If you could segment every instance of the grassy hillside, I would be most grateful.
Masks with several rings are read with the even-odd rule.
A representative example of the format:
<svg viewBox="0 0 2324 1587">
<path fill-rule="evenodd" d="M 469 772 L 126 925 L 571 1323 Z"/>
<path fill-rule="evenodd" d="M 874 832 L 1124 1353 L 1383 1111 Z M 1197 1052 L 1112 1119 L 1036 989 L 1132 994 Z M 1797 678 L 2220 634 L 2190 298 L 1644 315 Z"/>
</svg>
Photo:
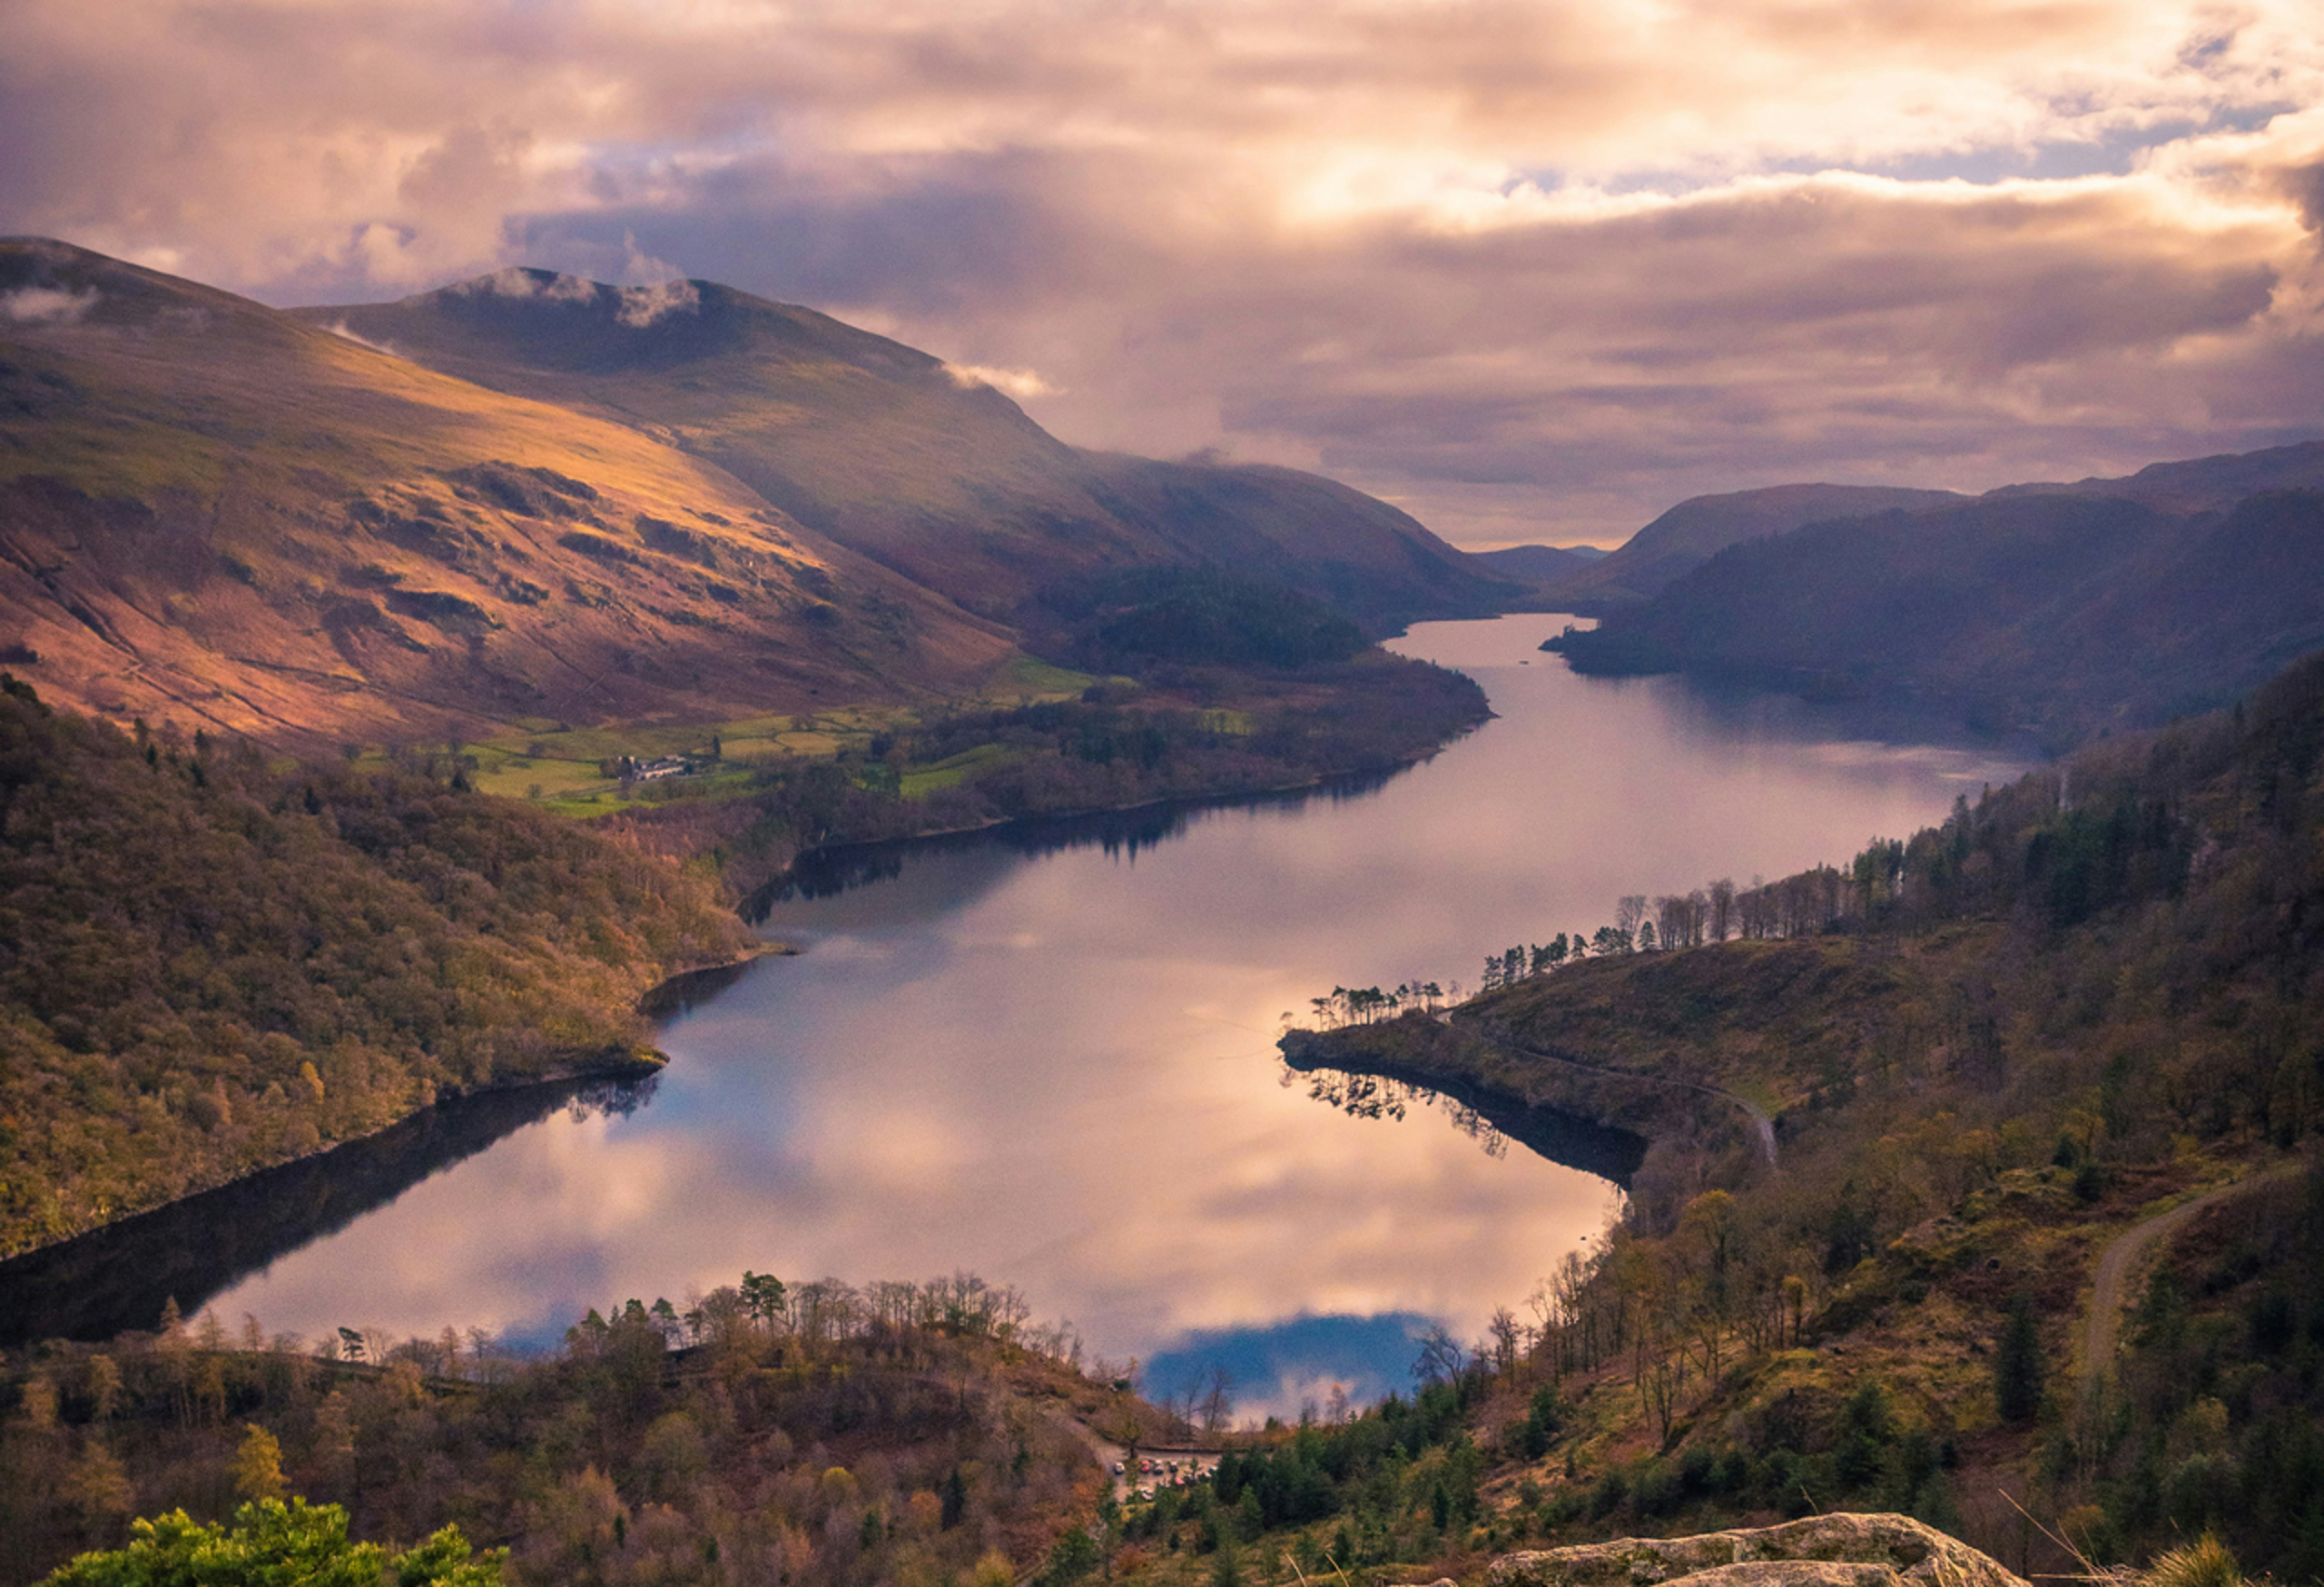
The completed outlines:
<svg viewBox="0 0 2324 1587">
<path fill-rule="evenodd" d="M 2254 494 L 2324 487 L 2324 441 L 2152 465 L 2131 476 L 2003 487 L 1974 498 L 1946 490 L 1796 484 L 1690 498 L 1659 517 L 1615 551 L 1589 567 L 1569 569 L 1551 581 L 1555 607 L 1595 614 L 1649 600 L 1728 547 L 1783 535 L 1807 526 L 1898 514 L 1916 515 L 1977 503 L 1999 503 L 2024 498 L 2068 498 L 2136 503 L 2168 516 L 2223 511 Z"/>
<path fill-rule="evenodd" d="M 1662 514 L 1607 556 L 1570 571 L 1554 584 L 1554 600 L 1573 610 L 1592 612 L 1649 598 L 1728 547 L 1783 534 L 1810 523 L 1895 511 L 1919 512 L 1961 500 L 1955 493 L 1939 490 L 1808 484 L 1783 486 L 1689 498 Z"/>
<path fill-rule="evenodd" d="M 1415 1012 L 1290 1040 L 1301 1067 L 1386 1070 L 1572 1109 L 1655 1138 L 1612 1240 L 1553 1274 L 1477 1386 L 1480 1434 L 1508 1430 L 1486 1494 L 1524 1495 L 1522 1528 L 1563 1539 L 1832 1507 L 1911 1508 L 2024 1571 L 2068 1565 L 2014 1505 L 2104 1563 L 2140 1559 L 2212 1528 L 2249 1563 L 2297 1582 L 2324 1574 L 2324 1413 L 2315 1365 L 2324 1344 L 2323 1171 L 2312 1166 L 2324 1109 L 2324 658 L 2308 659 L 2232 712 L 2102 744 L 1957 811 L 1945 824 L 1767 887 L 1649 902 L 1595 940 L 1604 950 L 1534 973 L 1525 954 L 1507 985 L 1453 1010 L 1450 1026 Z M 2148 1246 L 2129 1238 L 2151 1218 L 2215 1191 Z M 1752 1113 L 1775 1116 L 1777 1165 L 1753 1149 Z M 2120 1251 L 2128 1287 L 2100 1287 L 2108 1251 Z M 1556 1387 L 1551 1414 L 1527 1410 L 1541 1385 Z"/>
<path fill-rule="evenodd" d="M 639 1067 L 645 1028 L 634 1010 L 639 995 L 668 972 L 731 957 L 747 939 L 708 884 L 557 819 L 445 784 L 440 774 L 272 763 L 245 744 L 120 731 L 42 705 L 28 686 L 9 677 L 0 696 L 0 1255 L 36 1247 L 389 1124 L 442 1095 L 608 1066 Z"/>
<path fill-rule="evenodd" d="M 1280 583 L 1329 601 L 1382 632 L 1416 616 L 1482 613 L 1515 591 L 1401 512 L 1359 492 L 1291 470 L 1082 454 L 1049 436 L 1004 395 L 926 354 L 822 315 L 702 281 L 629 290 L 518 269 L 390 303 L 300 310 L 309 324 L 338 326 L 462 380 L 605 416 L 716 463 L 803 523 L 981 614 L 1011 619 L 1052 580 L 1098 570 L 1161 564 L 1203 564 Z"/>
<path fill-rule="evenodd" d="M 2233 699 L 2324 638 L 2324 491 L 2290 488 L 2245 498 L 2228 510 L 2180 514 L 2125 495 L 2014 493 L 1943 510 L 1819 524 L 1724 551 L 1646 603 L 1608 614 L 1598 629 L 1551 642 L 1579 671 L 1598 674 L 1679 671 L 1833 697 L 1912 703 L 1994 732 L 2035 731 L 2071 743 L 2099 730 L 2149 725 Z"/>
<path fill-rule="evenodd" d="M 251 302 L 56 243 L 0 243 L 0 293 L 37 309 L 0 320 L 0 627 L 9 663 L 57 700 L 115 716 L 173 717 L 295 743 L 439 737 L 491 723 L 717 718 L 808 707 L 822 698 L 891 699 L 972 688 L 1011 649 L 1006 635 L 791 521 L 732 477 L 639 431 L 443 377 Z"/>
</svg>

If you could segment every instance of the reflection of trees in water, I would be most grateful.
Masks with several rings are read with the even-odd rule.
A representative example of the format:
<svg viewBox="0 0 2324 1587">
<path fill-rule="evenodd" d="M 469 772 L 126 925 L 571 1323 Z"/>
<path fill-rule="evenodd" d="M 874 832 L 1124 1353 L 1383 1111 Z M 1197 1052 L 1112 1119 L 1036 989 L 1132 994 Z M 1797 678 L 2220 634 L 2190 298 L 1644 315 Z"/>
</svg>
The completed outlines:
<svg viewBox="0 0 2324 1587">
<path fill-rule="evenodd" d="M 628 1116 L 652 1101 L 659 1076 L 636 1079 L 554 1081 L 449 1099 L 380 1131 L 0 1264 L 0 1346 L 14 1346 L 42 1338 L 107 1338 L 125 1328 L 151 1328 L 168 1300 L 190 1316 L 240 1278 L 385 1205 L 433 1174 L 473 1157 L 520 1129 L 562 1111 L 576 1121 Z"/>
<path fill-rule="evenodd" d="M 1295 1076 L 1309 1077 L 1310 1096 L 1358 1118 L 1403 1119 L 1416 1099 L 1423 1106 L 1442 1108 L 1456 1129 L 1478 1141 L 1490 1157 L 1502 1158 L 1512 1140 L 1549 1161 L 1601 1178 L 1626 1190 L 1644 1157 L 1646 1141 L 1631 1132 L 1487 1089 L 1445 1091 L 1424 1077 L 1387 1064 L 1369 1072 L 1338 1070 L 1310 1061 L 1303 1055 L 1285 1061 L 1280 1083 L 1288 1089 Z"/>
<path fill-rule="evenodd" d="M 568 1119 L 576 1124 L 599 1117 L 616 1119 L 627 1118 L 650 1103 L 657 1090 L 661 1077 L 658 1072 L 632 1079 L 607 1079 L 583 1083 L 566 1102 Z"/>
<path fill-rule="evenodd" d="M 801 853 L 783 878 L 760 890 L 744 903 L 743 917 L 758 923 L 776 903 L 824 899 L 900 877 L 911 858 L 994 846 L 1034 859 L 1074 848 L 1098 847 L 1111 858 L 1130 860 L 1177 839 L 1196 823 L 1221 810 L 1275 809 L 1295 812 L 1315 801 L 1335 805 L 1374 796 L 1397 774 L 1398 771 L 1349 774 L 1313 787 L 1255 795 L 1170 801 L 1128 810 L 1017 821 L 973 832 L 827 847 Z"/>
<path fill-rule="evenodd" d="M 1447 1094 L 1393 1078 L 1329 1070 L 1305 1070 L 1309 1096 L 1357 1119 L 1403 1121 L 1413 1102 L 1433 1109 L 1442 1103 L 1444 1115 L 1458 1132 L 1476 1141 L 1487 1156 L 1497 1159 L 1506 1156 L 1509 1138 L 1498 1126 L 1467 1103 Z M 1285 1066 L 1282 1082 L 1287 1086 L 1299 1072 Z"/>
</svg>

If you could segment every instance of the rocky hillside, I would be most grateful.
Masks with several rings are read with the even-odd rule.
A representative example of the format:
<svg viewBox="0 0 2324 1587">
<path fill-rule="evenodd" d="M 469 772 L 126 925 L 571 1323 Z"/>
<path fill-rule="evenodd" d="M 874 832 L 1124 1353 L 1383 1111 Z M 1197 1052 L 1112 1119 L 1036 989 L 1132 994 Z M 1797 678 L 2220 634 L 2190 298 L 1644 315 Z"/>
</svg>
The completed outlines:
<svg viewBox="0 0 2324 1587">
<path fill-rule="evenodd" d="M 619 722 L 706 723 L 976 695 L 1031 631 L 1055 628 L 1044 595 L 1124 568 L 1204 568 L 1306 595 L 1378 635 L 1417 616 L 1489 611 L 1517 590 L 1384 502 L 1295 470 L 1083 454 L 1049 437 L 1003 395 L 924 354 L 814 313 L 702 282 L 630 290 L 517 270 L 394 304 L 290 313 L 54 242 L 0 243 L 0 657 L 57 702 L 117 718 L 179 719 L 306 748 Z"/>
<path fill-rule="evenodd" d="M 1907 1516 L 1841 1513 L 1815 1516 L 1777 1526 L 1664 1539 L 1630 1539 L 1514 1554 L 1497 1561 L 1485 1575 L 1489 1587 L 1633 1587 L 1637 1582 L 1687 1583 L 1689 1587 L 2024 1587 L 2023 1580 L 1989 1557 Z"/>
</svg>

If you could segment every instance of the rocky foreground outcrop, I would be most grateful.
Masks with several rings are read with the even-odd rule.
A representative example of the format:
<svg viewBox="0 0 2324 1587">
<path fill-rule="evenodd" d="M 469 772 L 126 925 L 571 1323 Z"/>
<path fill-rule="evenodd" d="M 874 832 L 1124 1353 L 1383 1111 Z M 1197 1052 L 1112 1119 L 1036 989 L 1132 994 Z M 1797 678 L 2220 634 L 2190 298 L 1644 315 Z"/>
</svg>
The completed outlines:
<svg viewBox="0 0 2324 1587">
<path fill-rule="evenodd" d="M 1506 1556 L 1488 1568 L 1488 1587 L 1653 1587 L 1683 1581 L 1687 1587 L 2027 1587 L 2024 1581 L 1987 1556 L 1916 1521 L 1901 1515 L 1835 1513 L 1759 1529 L 1728 1531 L 1676 1539 L 1630 1539 Z"/>
</svg>

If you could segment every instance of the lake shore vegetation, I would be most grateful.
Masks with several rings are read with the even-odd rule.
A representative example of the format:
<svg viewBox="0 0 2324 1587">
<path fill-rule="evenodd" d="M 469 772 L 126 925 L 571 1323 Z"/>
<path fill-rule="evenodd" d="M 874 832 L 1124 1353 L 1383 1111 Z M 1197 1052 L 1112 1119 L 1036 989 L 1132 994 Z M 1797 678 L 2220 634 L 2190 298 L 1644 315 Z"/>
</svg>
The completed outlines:
<svg viewBox="0 0 2324 1587">
<path fill-rule="evenodd" d="M 2105 1566 L 2145 1560 L 2209 1529 L 2250 1566 L 2299 1581 L 2324 1572 L 2324 1410 L 2313 1362 L 2324 1332 L 2324 1172 L 2312 1166 L 2324 1103 L 2317 921 L 2324 892 L 2324 660 L 2298 664 L 2235 710 L 2098 744 L 1956 809 L 1943 824 L 1771 885 L 1706 891 L 1699 943 L 1689 901 L 1628 901 L 1602 951 L 1535 970 L 1531 951 L 1496 961 L 1498 984 L 1440 1019 L 1415 1009 L 1285 1038 L 1295 1065 L 1392 1073 L 1512 1096 L 1637 1130 L 1652 1141 L 1619 1226 L 1547 1279 L 1493 1358 L 1499 1419 L 1515 1426 L 1536 1381 L 1589 1408 L 1540 1451 L 1517 1434 L 1506 1474 L 1535 1530 L 1560 1538 L 1871 1503 L 1918 1513 L 2023 1570 L 2067 1568 L 2064 1541 Z M 2159 1216 L 2216 1190 L 2156 1241 L 2119 1296 L 2099 1282 L 2107 1253 Z M 1772 1116 L 1778 1166 L 1753 1148 L 1753 1115 Z"/>
<path fill-rule="evenodd" d="M 1042 700 L 891 716 L 817 755 L 780 755 L 698 779 L 670 779 L 605 819 L 609 827 L 647 849 L 682 859 L 710 857 L 739 892 L 778 876 L 800 853 L 822 847 L 873 842 L 1179 800 L 1275 792 L 1392 771 L 1426 756 L 1492 715 L 1481 688 L 1462 674 L 1368 648 L 1345 658 L 1277 668 L 1158 663 L 1136 678 L 1117 675 Z"/>
<path fill-rule="evenodd" d="M 21 1252 L 384 1127 L 441 1097 L 563 1075 L 636 1071 L 655 1062 L 637 999 L 668 973 L 734 957 L 750 941 L 708 877 L 679 869 L 582 827 L 419 772 L 280 762 L 244 742 L 113 726 L 50 708 L 13 678 L 0 696 L 0 1250 Z"/>
</svg>

